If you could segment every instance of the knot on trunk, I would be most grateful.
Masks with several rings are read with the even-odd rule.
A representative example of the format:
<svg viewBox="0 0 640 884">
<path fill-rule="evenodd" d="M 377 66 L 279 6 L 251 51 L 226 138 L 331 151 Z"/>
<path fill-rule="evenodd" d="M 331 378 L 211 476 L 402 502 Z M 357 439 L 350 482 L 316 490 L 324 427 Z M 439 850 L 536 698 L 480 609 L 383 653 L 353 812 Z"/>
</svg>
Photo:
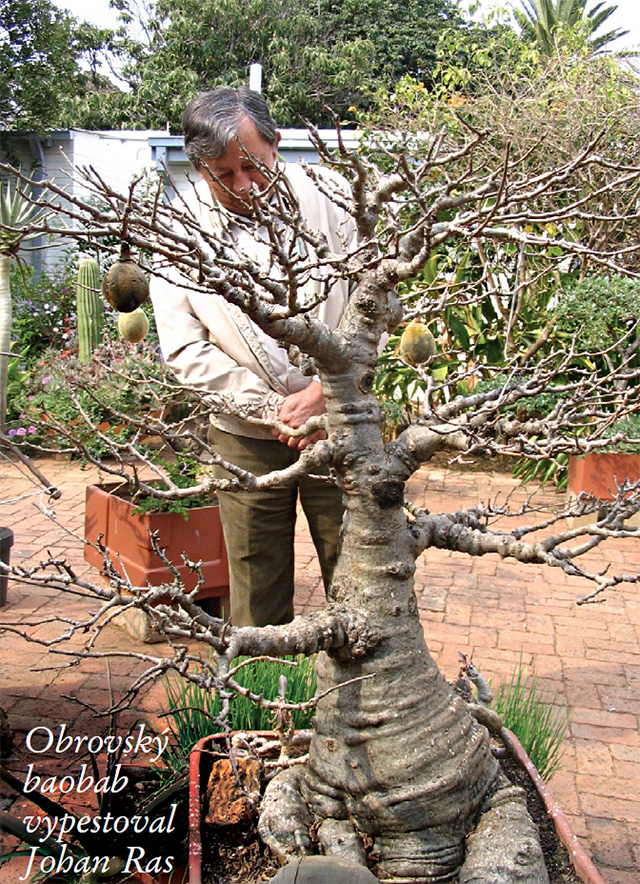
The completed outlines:
<svg viewBox="0 0 640 884">
<path fill-rule="evenodd" d="M 342 659 L 350 659 L 364 657 L 380 642 L 380 635 L 378 630 L 370 625 L 361 613 L 345 608 L 334 609 L 334 613 L 340 618 L 341 625 L 344 632 L 345 644 L 334 652 Z"/>
<path fill-rule="evenodd" d="M 381 509 L 388 509 L 402 505 L 404 501 L 404 482 L 394 479 L 389 479 L 372 485 L 371 491 L 375 500 Z"/>
</svg>

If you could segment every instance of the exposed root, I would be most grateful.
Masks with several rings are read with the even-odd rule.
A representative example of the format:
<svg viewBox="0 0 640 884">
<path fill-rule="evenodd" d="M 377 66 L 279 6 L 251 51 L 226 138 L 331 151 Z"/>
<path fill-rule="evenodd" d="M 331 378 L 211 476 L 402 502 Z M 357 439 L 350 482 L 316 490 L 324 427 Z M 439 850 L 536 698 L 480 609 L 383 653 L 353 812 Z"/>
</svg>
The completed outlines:
<svg viewBox="0 0 640 884">
<path fill-rule="evenodd" d="M 261 838 L 277 856 L 285 862 L 289 862 L 294 857 L 308 855 L 311 851 L 311 842 L 309 831 L 312 821 L 312 815 L 300 791 L 300 783 L 305 771 L 300 767 L 290 767 L 275 776 L 267 785 L 262 802 L 260 818 L 258 824 L 258 830 Z"/>
<path fill-rule="evenodd" d="M 324 854 L 351 860 L 366 867 L 367 858 L 362 840 L 356 831 L 350 820 L 342 820 L 328 819 L 323 821 L 318 830 L 317 835 Z"/>
<path fill-rule="evenodd" d="M 508 785 L 497 792 L 487 803 L 487 809 L 483 814 L 476 829 L 468 836 L 466 858 L 459 874 L 459 884 L 550 884 L 535 826 L 527 811 L 524 792 L 520 787 Z"/>
<path fill-rule="evenodd" d="M 550 884 L 535 826 L 527 811 L 524 791 L 499 774 L 499 789 L 485 803 L 477 826 L 466 838 L 466 856 L 459 872 L 458 884 Z M 448 824 L 430 830 L 427 842 L 422 832 L 404 832 L 398 837 L 377 836 L 374 850 L 379 859 L 386 858 L 379 871 L 381 880 L 387 884 L 436 884 L 451 881 L 452 871 L 463 861 Z M 310 854 L 313 848 L 310 830 L 313 824 L 313 816 L 300 790 L 305 774 L 304 766 L 285 769 L 269 783 L 264 796 L 259 824 L 260 835 L 274 853 L 284 862 Z M 363 840 L 351 820 L 329 818 L 321 822 L 316 831 L 322 853 L 367 867 L 367 856 Z M 430 870 L 425 878 L 426 865 Z"/>
</svg>

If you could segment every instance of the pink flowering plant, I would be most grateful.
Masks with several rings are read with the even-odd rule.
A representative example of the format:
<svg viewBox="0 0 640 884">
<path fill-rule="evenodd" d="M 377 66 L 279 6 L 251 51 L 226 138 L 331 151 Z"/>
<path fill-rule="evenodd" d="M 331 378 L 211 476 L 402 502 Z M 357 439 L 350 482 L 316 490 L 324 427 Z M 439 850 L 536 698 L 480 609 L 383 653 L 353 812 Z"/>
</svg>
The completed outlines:
<svg viewBox="0 0 640 884">
<path fill-rule="evenodd" d="M 9 424 L 8 435 L 22 447 L 46 453 L 59 452 L 79 454 L 90 460 L 117 453 L 118 447 L 152 432 L 153 416 L 173 410 L 177 413 L 188 409 L 175 384 L 171 379 L 155 348 L 148 345 L 133 346 L 123 341 L 106 339 L 89 363 L 80 363 L 74 348 L 60 349 L 51 347 L 44 351 L 23 385 L 22 392 L 13 401 L 15 418 Z"/>
<path fill-rule="evenodd" d="M 27 367 L 49 347 L 65 349 L 73 345 L 76 331 L 75 280 L 75 265 L 69 258 L 51 270 L 37 275 L 31 268 L 14 266 L 11 272 L 11 289 L 13 293 L 13 308 L 12 335 L 15 350 L 19 355 Z"/>
</svg>

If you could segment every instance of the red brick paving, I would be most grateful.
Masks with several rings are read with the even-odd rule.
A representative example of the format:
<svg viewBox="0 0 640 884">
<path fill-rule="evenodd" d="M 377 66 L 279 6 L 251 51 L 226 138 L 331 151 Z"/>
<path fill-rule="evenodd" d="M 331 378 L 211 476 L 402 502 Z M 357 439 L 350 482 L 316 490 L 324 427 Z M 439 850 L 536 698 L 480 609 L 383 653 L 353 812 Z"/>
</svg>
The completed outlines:
<svg viewBox="0 0 640 884">
<path fill-rule="evenodd" d="M 415 577 L 419 613 L 431 652 L 448 678 L 456 675 L 458 650 L 465 652 L 494 684 L 509 679 L 521 660 L 568 712 L 569 729 L 562 769 L 551 782 L 552 791 L 608 884 L 638 884 L 640 877 L 640 597 L 636 586 L 624 585 L 609 593 L 605 604 L 578 606 L 576 602 L 589 585 L 556 569 L 524 566 L 493 556 L 475 558 L 433 549 L 419 559 Z M 35 722 L 68 722 L 71 733 L 93 733 L 97 726 L 91 712 L 60 696 L 68 693 L 103 708 L 108 696 L 104 663 L 88 660 L 79 667 L 52 669 L 65 663 L 7 631 L 0 637 L 2 698 L 19 744 Z M 85 484 L 95 479 L 95 472 L 58 460 L 39 464 L 52 483 L 64 489 L 52 520 L 42 512 L 38 487 L 9 464 L 0 463 L 0 524 L 12 527 L 15 537 L 11 563 L 33 565 L 51 550 L 66 557 L 80 573 L 90 572 L 81 555 Z M 434 512 L 445 512 L 511 495 L 513 509 L 528 496 L 503 468 L 451 468 L 441 464 L 425 466 L 410 481 L 408 495 Z M 87 601 L 42 588 L 35 591 L 11 580 L 7 606 L 0 611 L 4 623 L 64 613 L 72 616 L 91 607 Z M 323 606 L 321 582 L 307 528 L 302 519 L 297 534 L 297 613 Z M 628 540 L 590 554 L 590 568 L 640 571 L 640 543 Z M 103 639 L 105 646 L 125 651 L 136 643 L 117 627 L 109 627 Z M 131 681 L 131 662 L 123 659 L 111 663 L 112 679 L 117 691 Z M 155 685 L 137 706 L 149 715 L 160 711 L 163 691 Z M 14 884 L 21 872 L 16 865 L 0 870 L 0 884 Z M 40 755 L 39 767 L 56 771 L 61 760 Z M 558 502 L 553 491 L 544 490 L 535 497 L 543 505 Z"/>
</svg>

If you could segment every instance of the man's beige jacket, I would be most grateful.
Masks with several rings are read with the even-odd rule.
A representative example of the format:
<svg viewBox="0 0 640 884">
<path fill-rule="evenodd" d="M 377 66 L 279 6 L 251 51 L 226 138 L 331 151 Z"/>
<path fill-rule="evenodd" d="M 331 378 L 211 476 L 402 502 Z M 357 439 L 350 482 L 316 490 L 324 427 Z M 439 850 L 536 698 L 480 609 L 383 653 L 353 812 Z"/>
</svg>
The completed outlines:
<svg viewBox="0 0 640 884">
<path fill-rule="evenodd" d="M 312 381 L 291 365 L 284 350 L 236 307 L 229 304 L 219 295 L 194 291 L 175 269 L 152 278 L 151 294 L 162 353 L 179 381 L 200 391 L 218 394 L 235 405 L 236 414 L 215 414 L 211 419 L 214 425 L 227 432 L 261 438 L 272 438 L 269 428 L 260 421 L 288 394 L 304 388 Z M 230 249 L 257 262 L 263 269 L 272 266 L 265 231 L 217 206 L 203 180 L 185 197 L 180 196 L 174 205 L 188 209 L 207 233 L 228 239 Z M 302 216 L 308 227 L 325 235 L 331 255 L 342 256 L 356 243 L 356 229 L 352 217 L 326 196 L 299 164 L 285 164 L 284 172 L 298 199 Z M 348 280 L 339 279 L 332 284 L 327 298 L 310 312 L 333 330 L 337 327 L 345 308 L 349 293 Z M 315 166 L 313 171 L 326 183 L 328 192 L 335 187 L 343 196 L 349 193 L 348 183 L 333 171 Z M 322 282 L 315 270 L 305 283 L 302 294 L 313 298 Z"/>
</svg>

